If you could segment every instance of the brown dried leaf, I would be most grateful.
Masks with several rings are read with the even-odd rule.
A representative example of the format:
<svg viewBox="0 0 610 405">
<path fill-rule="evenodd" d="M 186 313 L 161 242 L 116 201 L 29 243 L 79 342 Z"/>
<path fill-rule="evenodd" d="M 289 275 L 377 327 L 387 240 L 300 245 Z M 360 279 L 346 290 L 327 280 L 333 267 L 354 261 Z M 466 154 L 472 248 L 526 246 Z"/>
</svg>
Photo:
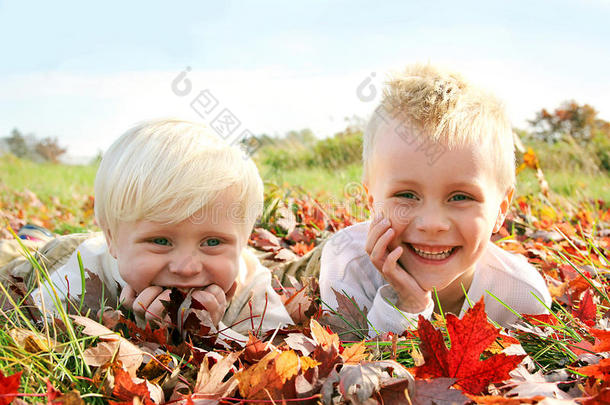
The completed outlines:
<svg viewBox="0 0 610 405">
<path fill-rule="evenodd" d="M 52 350 L 55 351 L 62 351 L 63 347 L 57 345 L 57 343 L 54 339 L 50 338 L 49 339 L 41 334 L 28 329 L 20 328 L 14 328 L 9 331 L 9 334 L 14 341 L 27 352 L 32 353 L 48 352 Z"/>
<path fill-rule="evenodd" d="M 143 356 L 144 352 L 140 349 L 123 339 L 123 341 L 117 340 L 102 342 L 95 346 L 87 349 L 82 353 L 86 364 L 90 366 L 99 367 L 109 363 L 113 363 L 119 360 L 123 365 L 124 369 L 129 372 L 132 377 L 136 377 L 136 372 L 143 360 Z"/>
<path fill-rule="evenodd" d="M 232 375 L 228 380 L 224 381 L 226 376 L 232 368 L 235 362 L 241 354 L 241 352 L 230 352 L 229 354 L 210 368 L 208 361 L 208 357 L 205 357 L 201 365 L 193 393 L 192 395 L 193 399 L 218 399 L 222 397 L 227 397 L 232 395 L 238 386 L 239 382 L 236 375 Z"/>
<path fill-rule="evenodd" d="M 82 333 L 91 336 L 97 336 L 103 341 L 95 347 L 88 348 L 85 352 L 86 355 L 85 360 L 90 366 L 100 366 L 111 360 L 116 352 L 115 360 L 121 361 L 124 365 L 125 369 L 129 371 L 130 375 L 135 376 L 136 371 L 143 361 L 143 356 L 145 352 L 124 338 L 102 325 L 86 317 L 71 315 L 75 323 L 84 327 Z"/>
<path fill-rule="evenodd" d="M 338 305 L 335 314 L 329 312 L 319 319 L 321 323 L 328 326 L 345 340 L 357 341 L 360 340 L 368 335 L 368 324 L 366 316 L 369 310 L 365 307 L 360 309 L 353 299 L 333 289 Z"/>
<path fill-rule="evenodd" d="M 299 325 L 308 323 L 307 322 L 315 312 L 315 298 L 309 294 L 310 287 L 307 285 L 300 289 L 294 294 L 288 298 L 284 305 L 287 311 L 295 324 Z"/>
<path fill-rule="evenodd" d="M 301 333 L 291 333 L 283 340 L 291 349 L 300 351 L 302 355 L 307 356 L 314 350 L 316 346 L 316 342 L 308 337 Z"/>
<path fill-rule="evenodd" d="M 413 392 L 411 395 L 411 400 L 413 405 L 459 405 L 467 403 L 470 401 L 468 397 L 464 396 L 460 390 L 450 388 L 455 382 L 456 380 L 452 378 L 437 378 L 430 380 L 415 380 Z"/>
</svg>

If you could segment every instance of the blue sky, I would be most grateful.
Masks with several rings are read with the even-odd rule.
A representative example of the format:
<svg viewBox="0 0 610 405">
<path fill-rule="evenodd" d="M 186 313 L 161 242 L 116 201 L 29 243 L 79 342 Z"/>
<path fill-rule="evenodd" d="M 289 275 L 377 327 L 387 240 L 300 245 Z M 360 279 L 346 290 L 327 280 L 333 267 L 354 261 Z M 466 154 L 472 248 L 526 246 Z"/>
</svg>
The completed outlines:
<svg viewBox="0 0 610 405">
<path fill-rule="evenodd" d="M 365 117 L 372 111 L 374 103 L 364 103 L 355 96 L 355 88 L 373 71 L 379 87 L 386 72 L 413 62 L 431 62 L 458 70 L 474 82 L 497 93 L 504 100 L 515 125 L 522 126 L 540 107 L 555 108 L 560 101 L 573 98 L 593 105 L 605 119 L 610 119 L 610 45 L 610 1 L 583 1 L 439 2 L 403 1 L 376 3 L 355 1 L 259 2 L 107 2 L 94 6 L 86 2 L 0 2 L 0 136 L 5 136 L 15 127 L 40 137 L 56 135 L 74 156 L 89 156 L 104 148 L 132 124 L 145 119 L 169 115 L 202 120 L 189 105 L 195 93 L 207 89 L 240 119 L 242 126 L 256 133 L 280 134 L 288 130 L 309 127 L 322 137 L 344 127 L 344 117 L 354 114 Z M 189 65 L 193 92 L 187 97 L 176 96 L 171 90 L 171 81 Z"/>
</svg>

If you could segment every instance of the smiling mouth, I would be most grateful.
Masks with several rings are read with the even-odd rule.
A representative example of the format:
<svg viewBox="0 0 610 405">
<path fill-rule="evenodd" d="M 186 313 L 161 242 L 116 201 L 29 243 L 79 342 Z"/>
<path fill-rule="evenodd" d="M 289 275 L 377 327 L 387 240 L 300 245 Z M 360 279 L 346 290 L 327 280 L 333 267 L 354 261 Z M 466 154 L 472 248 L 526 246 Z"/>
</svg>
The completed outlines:
<svg viewBox="0 0 610 405">
<path fill-rule="evenodd" d="M 406 244 L 413 253 L 422 258 L 429 260 L 436 260 L 440 261 L 448 258 L 459 248 L 458 246 L 450 247 L 445 247 L 433 249 L 420 249 L 409 243 Z"/>
</svg>

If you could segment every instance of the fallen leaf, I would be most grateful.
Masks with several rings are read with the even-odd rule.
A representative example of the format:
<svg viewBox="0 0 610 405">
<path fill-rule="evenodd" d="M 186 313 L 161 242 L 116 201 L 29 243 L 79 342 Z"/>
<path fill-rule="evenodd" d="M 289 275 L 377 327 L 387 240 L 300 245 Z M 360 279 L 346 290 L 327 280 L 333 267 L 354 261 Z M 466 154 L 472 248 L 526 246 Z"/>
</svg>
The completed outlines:
<svg viewBox="0 0 610 405">
<path fill-rule="evenodd" d="M 582 402 L 583 405 L 590 405 L 609 404 L 610 402 L 610 388 L 603 388 L 598 394 Z"/>
<path fill-rule="evenodd" d="M 316 342 L 321 347 L 326 350 L 332 347 L 338 350 L 339 346 L 339 338 L 337 334 L 328 331 L 323 327 L 314 319 L 312 318 L 310 322 L 310 328 L 312 337 Z"/>
<path fill-rule="evenodd" d="M 248 368 L 240 371 L 236 376 L 239 382 L 238 386 L 240 394 L 243 398 L 250 399 L 260 399 L 266 396 L 263 390 L 275 390 L 281 388 L 279 377 L 275 373 L 275 369 L 273 366 L 273 360 L 280 354 L 276 351 L 271 351 L 260 360 L 259 362 Z"/>
<path fill-rule="evenodd" d="M 596 352 L 605 352 L 610 351 L 610 330 L 603 330 L 592 328 L 588 331 L 597 339 L 593 347 L 592 346 L 592 350 Z"/>
<path fill-rule="evenodd" d="M 406 377 L 404 378 L 391 378 L 382 382 L 380 386 L 379 393 L 383 404 L 400 404 L 409 403 L 410 394 L 409 393 L 409 387 L 413 387 L 413 378 Z"/>
<path fill-rule="evenodd" d="M 574 369 L 582 374 L 604 380 L 610 380 L 610 358 L 605 359 L 601 359 L 599 363 L 582 367 L 576 368 Z"/>
<path fill-rule="evenodd" d="M 170 354 L 161 354 L 155 356 L 147 363 L 142 368 L 137 371 L 137 376 L 146 380 L 152 383 L 157 383 L 170 372 L 169 366 L 173 360 Z"/>
<path fill-rule="evenodd" d="M 351 345 L 346 347 L 340 355 L 343 360 L 343 364 L 356 364 L 364 360 L 368 357 L 365 353 L 366 351 L 366 346 L 363 341 Z"/>
<path fill-rule="evenodd" d="M 278 376 L 283 384 L 298 373 L 300 369 L 299 356 L 292 350 L 288 350 L 282 352 L 275 360 L 275 371 Z"/>
<path fill-rule="evenodd" d="M 266 354 L 270 352 L 270 348 L 268 348 L 266 343 L 264 343 L 250 332 L 249 333 L 249 338 L 244 349 L 244 360 L 250 363 L 254 363 L 258 361 L 263 358 Z"/>
<path fill-rule="evenodd" d="M 114 365 L 112 369 L 114 380 L 114 387 L 111 395 L 119 401 L 109 401 L 110 405 L 122 403 L 132 403 L 137 400 L 140 403 L 146 405 L 150 405 L 154 404 L 151 398 L 146 381 L 139 382 L 135 382 L 129 374 L 120 367 Z"/>
<path fill-rule="evenodd" d="M 579 319 L 586 325 L 590 327 L 594 326 L 595 324 L 597 312 L 597 307 L 593 301 L 593 297 L 590 288 L 585 291 L 577 309 L 572 311 L 572 313 L 575 317 Z"/>
<path fill-rule="evenodd" d="M 12 328 L 9 332 L 9 334 L 16 343 L 26 351 L 33 354 L 42 352 L 57 351 L 63 351 L 63 347 L 57 345 L 57 343 L 54 339 L 45 337 L 39 333 L 26 328 Z"/>
<path fill-rule="evenodd" d="M 410 398 L 413 405 L 458 405 L 470 402 L 469 398 L 463 395 L 461 391 L 456 389 L 450 388 L 455 382 L 456 380 L 452 378 L 437 378 L 432 380 L 423 380 L 415 379 L 413 386 L 413 393 Z"/>
<path fill-rule="evenodd" d="M 251 239 L 253 246 L 264 251 L 278 251 L 281 247 L 280 239 L 269 231 L 263 228 L 255 228 L 251 236 Z"/>
<path fill-rule="evenodd" d="M 516 395 L 517 397 L 524 398 L 533 397 L 537 395 L 541 395 L 547 397 L 561 399 L 568 399 L 572 398 L 557 386 L 557 382 L 553 382 L 547 381 L 540 371 L 539 371 L 534 374 L 529 373 L 523 365 L 521 365 L 509 373 L 512 378 L 505 383 L 514 387 L 509 391 L 505 395 Z"/>
<path fill-rule="evenodd" d="M 403 377 L 412 378 L 403 366 L 393 361 L 377 361 L 375 362 L 366 362 L 355 365 L 344 365 L 339 372 L 339 391 L 344 399 L 349 402 L 358 404 L 363 403 L 371 397 L 374 392 L 378 392 L 383 381 L 396 377 Z"/>
<path fill-rule="evenodd" d="M 236 360 L 238 359 L 241 352 L 231 352 L 220 360 L 210 368 L 209 365 L 208 357 L 205 357 L 200 367 L 195 386 L 192 395 L 193 399 L 218 399 L 222 397 L 228 397 L 232 395 L 238 386 L 239 382 L 235 374 L 226 380 L 226 378 Z"/>
<path fill-rule="evenodd" d="M 7 405 L 11 403 L 14 398 L 18 396 L 18 390 L 20 386 L 20 381 L 22 372 L 20 371 L 9 376 L 5 376 L 0 370 L 0 405 Z"/>
<path fill-rule="evenodd" d="M 310 289 L 309 285 L 304 286 L 288 298 L 284 304 L 285 308 L 295 324 L 307 324 L 308 321 L 315 312 L 315 297 L 310 294 Z"/>
<path fill-rule="evenodd" d="M 83 353 L 83 358 L 86 364 L 90 366 L 99 367 L 109 363 L 120 361 L 125 369 L 135 378 L 136 372 L 142 363 L 144 352 L 136 346 L 124 339 L 122 340 L 113 340 L 99 343 L 95 346 L 86 349 Z"/>
<path fill-rule="evenodd" d="M 349 340 L 356 341 L 368 336 L 368 324 L 366 315 L 368 311 L 367 307 L 359 308 L 353 297 L 349 297 L 331 288 L 337 301 L 336 313 L 327 312 L 320 320 L 320 322 L 331 327 L 333 331 L 341 335 L 343 340 Z"/>
<path fill-rule="evenodd" d="M 286 234 L 290 234 L 294 230 L 296 226 L 296 218 L 292 210 L 284 206 L 282 206 L 277 209 L 276 214 L 277 216 L 275 220 L 276 225 Z"/>
<path fill-rule="evenodd" d="M 509 371 L 513 370 L 525 356 L 507 356 L 503 354 L 494 355 L 483 361 L 480 360 L 481 354 L 499 335 L 499 330 L 489 323 L 485 312 L 483 298 L 474 307 L 469 309 L 461 320 L 451 313 L 447 315 L 447 328 L 451 343 L 451 349 L 447 349 L 441 332 L 433 327 L 431 323 L 420 315 L 418 333 L 421 339 L 420 349 L 424 355 L 425 365 L 416 368 L 416 377 L 421 378 L 445 377 L 456 378 L 456 384 L 465 391 L 474 394 L 480 394 L 491 382 L 499 382 L 509 378 Z"/>
<path fill-rule="evenodd" d="M 303 356 L 308 356 L 315 348 L 317 343 L 313 340 L 301 333 L 291 333 L 283 340 L 291 349 L 300 351 Z"/>
</svg>

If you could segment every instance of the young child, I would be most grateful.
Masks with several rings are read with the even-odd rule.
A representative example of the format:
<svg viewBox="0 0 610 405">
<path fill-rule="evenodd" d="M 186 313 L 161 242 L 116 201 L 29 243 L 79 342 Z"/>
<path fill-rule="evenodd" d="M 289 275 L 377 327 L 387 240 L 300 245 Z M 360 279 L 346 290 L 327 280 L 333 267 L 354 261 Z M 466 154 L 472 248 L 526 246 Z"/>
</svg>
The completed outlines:
<svg viewBox="0 0 610 405">
<path fill-rule="evenodd" d="M 140 320 L 163 322 L 165 309 L 162 301 L 169 301 L 170 288 L 175 287 L 185 292 L 192 291 L 192 297 L 204 305 L 212 321 L 222 331 L 226 326 L 241 334 L 262 323 L 262 331 L 293 323 L 272 286 L 270 273 L 246 247 L 248 239 L 263 203 L 263 184 L 255 164 L 236 146 L 229 146 L 203 125 L 177 120 L 159 120 L 141 124 L 131 129 L 114 142 L 103 157 L 95 179 L 95 217 L 103 232 L 83 242 L 63 265 L 52 272 L 51 279 L 61 298 L 71 297 L 76 303 L 81 293 L 81 277 L 76 252 L 80 252 L 84 267 L 100 278 L 106 290 L 107 303 L 120 302 L 135 313 Z M 51 290 L 44 285 L 32 295 L 48 309 L 52 307 Z M 101 292 L 88 289 L 87 293 L 99 296 Z"/>
<path fill-rule="evenodd" d="M 419 313 L 429 319 L 433 311 L 461 315 L 483 296 L 489 318 L 508 328 L 518 317 L 506 308 L 499 300 L 519 313 L 542 313 L 547 310 L 533 295 L 549 306 L 551 299 L 542 276 L 523 257 L 506 252 L 490 241 L 491 235 L 499 230 L 508 211 L 514 191 L 515 165 L 512 129 L 503 108 L 495 98 L 472 86 L 456 74 L 443 72 L 428 65 L 414 65 L 390 79 L 380 105 L 371 119 L 364 134 L 363 181 L 373 218 L 370 222 L 356 224 L 337 233 L 326 243 L 321 254 L 320 283 L 322 301 L 332 308 L 338 307 L 333 290 L 352 296 L 359 307 L 367 307 L 371 335 L 388 331 L 400 333 L 416 325 Z M 437 291 L 440 308 L 436 305 L 432 290 Z"/>
</svg>

